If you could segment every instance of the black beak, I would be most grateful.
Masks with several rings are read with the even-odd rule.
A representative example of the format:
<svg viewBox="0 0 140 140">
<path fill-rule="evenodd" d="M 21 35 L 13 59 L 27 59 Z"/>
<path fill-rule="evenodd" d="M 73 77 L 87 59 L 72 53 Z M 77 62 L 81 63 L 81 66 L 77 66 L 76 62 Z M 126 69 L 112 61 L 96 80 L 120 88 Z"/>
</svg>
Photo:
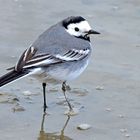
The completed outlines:
<svg viewBox="0 0 140 140">
<path fill-rule="evenodd" d="M 100 34 L 100 33 L 91 29 L 92 30 L 89 30 L 88 34 Z"/>
</svg>

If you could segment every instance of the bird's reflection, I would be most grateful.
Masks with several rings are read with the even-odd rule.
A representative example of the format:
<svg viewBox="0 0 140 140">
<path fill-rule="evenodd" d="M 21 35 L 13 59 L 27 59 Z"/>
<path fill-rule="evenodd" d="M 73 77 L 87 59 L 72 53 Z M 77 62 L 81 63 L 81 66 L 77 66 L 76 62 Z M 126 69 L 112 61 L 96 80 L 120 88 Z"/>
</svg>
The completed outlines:
<svg viewBox="0 0 140 140">
<path fill-rule="evenodd" d="M 49 133 L 45 132 L 44 127 L 45 118 L 45 114 L 43 114 L 42 120 L 40 133 L 38 139 L 39 140 L 73 140 L 67 136 L 64 135 L 65 128 L 66 128 L 70 119 L 70 116 L 67 116 L 67 119 L 64 125 L 61 130 L 60 134 L 59 134 L 55 132 Z"/>
</svg>

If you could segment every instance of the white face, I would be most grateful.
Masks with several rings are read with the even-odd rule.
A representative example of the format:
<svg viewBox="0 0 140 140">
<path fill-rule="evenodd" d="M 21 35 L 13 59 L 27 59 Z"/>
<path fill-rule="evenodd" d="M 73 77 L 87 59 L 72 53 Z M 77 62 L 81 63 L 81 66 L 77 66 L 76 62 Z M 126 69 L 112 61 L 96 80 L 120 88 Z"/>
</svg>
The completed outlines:
<svg viewBox="0 0 140 140">
<path fill-rule="evenodd" d="M 85 36 L 87 34 L 90 29 L 91 31 L 91 28 L 88 22 L 86 21 L 82 21 L 78 23 L 72 23 L 68 25 L 66 31 L 70 34 L 78 37 L 79 36 Z"/>
</svg>

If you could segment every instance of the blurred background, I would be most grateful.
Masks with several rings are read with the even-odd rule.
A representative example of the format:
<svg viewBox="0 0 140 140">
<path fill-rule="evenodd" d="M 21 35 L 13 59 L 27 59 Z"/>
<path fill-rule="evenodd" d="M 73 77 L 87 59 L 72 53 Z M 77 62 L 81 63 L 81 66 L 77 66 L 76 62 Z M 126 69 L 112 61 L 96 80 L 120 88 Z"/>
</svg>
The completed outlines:
<svg viewBox="0 0 140 140">
<path fill-rule="evenodd" d="M 94 47 L 90 64 L 85 72 L 76 80 L 69 83 L 71 89 L 68 93 L 68 96 L 75 107 L 81 108 L 79 114 L 71 118 L 64 133 L 65 137 L 65 140 L 71 139 L 76 140 L 113 140 L 123 140 L 128 139 L 135 140 L 139 140 L 140 136 L 140 115 L 139 111 L 140 107 L 140 27 L 140 0 L 84 0 L 53 0 L 49 1 L 45 0 L 0 0 L 0 75 L 6 73 L 6 68 L 14 66 L 22 52 L 32 43 L 33 43 L 40 34 L 52 25 L 71 15 L 80 15 L 87 19 L 93 29 L 98 31 L 102 34 L 98 36 L 92 36 L 91 41 Z M 65 103 L 61 101 L 62 92 L 61 91 L 61 85 L 48 87 L 47 91 L 48 103 L 49 106 L 48 111 L 50 115 L 47 116 L 43 122 L 43 130 L 41 129 L 42 115 L 43 111 L 42 107 L 43 103 L 41 84 L 37 81 L 29 77 L 10 84 L 0 89 L 0 139 L 3 140 L 35 140 L 39 139 L 41 140 L 52 139 L 48 136 L 60 135 L 67 118 L 64 114 L 65 108 Z M 83 131 L 77 130 L 77 125 L 84 122 L 92 125 L 91 129 Z"/>
</svg>

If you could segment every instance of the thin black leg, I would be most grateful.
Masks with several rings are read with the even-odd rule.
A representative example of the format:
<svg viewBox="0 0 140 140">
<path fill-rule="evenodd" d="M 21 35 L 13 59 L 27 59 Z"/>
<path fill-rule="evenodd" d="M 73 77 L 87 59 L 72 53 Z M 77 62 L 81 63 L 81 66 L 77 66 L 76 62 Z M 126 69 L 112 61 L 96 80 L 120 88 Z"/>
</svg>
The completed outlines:
<svg viewBox="0 0 140 140">
<path fill-rule="evenodd" d="M 46 100 L 46 83 L 42 83 L 43 90 L 43 94 L 44 104 L 44 114 L 45 112 L 47 107 Z"/>
<path fill-rule="evenodd" d="M 72 110 L 72 107 L 66 96 L 66 90 L 67 86 L 66 88 L 66 82 L 63 82 L 62 85 L 62 90 L 64 94 L 65 99 L 69 107 L 70 111 Z"/>
</svg>

